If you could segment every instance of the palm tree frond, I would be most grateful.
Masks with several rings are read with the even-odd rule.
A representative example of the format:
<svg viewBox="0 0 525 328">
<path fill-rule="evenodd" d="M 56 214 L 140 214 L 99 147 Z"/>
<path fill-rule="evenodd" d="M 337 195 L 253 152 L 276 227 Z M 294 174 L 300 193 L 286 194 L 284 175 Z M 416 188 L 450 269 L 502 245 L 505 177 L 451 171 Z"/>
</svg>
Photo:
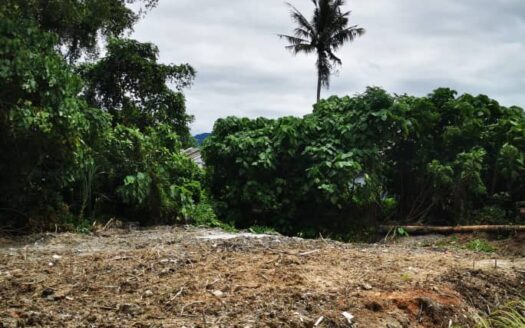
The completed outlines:
<svg viewBox="0 0 525 328">
<path fill-rule="evenodd" d="M 342 60 L 335 55 L 330 49 L 329 51 L 327 51 L 329 59 L 332 61 L 337 65 L 342 65 Z"/>
<path fill-rule="evenodd" d="M 287 5 L 291 8 L 291 12 L 290 15 L 293 21 L 297 23 L 299 25 L 312 33 L 316 32 L 315 31 L 313 26 L 299 10 L 291 4 L 287 2 Z"/>
<path fill-rule="evenodd" d="M 353 42 L 356 38 L 361 36 L 365 34 L 366 30 L 363 28 L 357 27 L 357 24 L 348 28 L 341 30 L 337 31 L 330 37 L 331 41 L 331 45 L 334 50 L 336 50 L 346 42 Z"/>
<path fill-rule="evenodd" d="M 295 45 L 291 45 L 284 47 L 288 50 L 289 50 L 295 55 L 299 53 L 303 53 L 308 54 L 312 53 L 316 50 L 315 47 L 313 47 L 307 44 L 299 44 Z"/>
<path fill-rule="evenodd" d="M 307 38 L 312 39 L 316 36 L 313 35 L 308 31 L 303 28 L 298 27 L 294 29 L 294 35 L 299 38 Z"/>
<path fill-rule="evenodd" d="M 279 34 L 278 36 L 281 38 L 285 39 L 288 41 L 289 45 L 285 47 L 288 50 L 292 51 L 292 53 L 296 54 L 300 52 L 308 53 L 312 53 L 316 48 L 308 40 L 300 38 L 293 36 Z"/>
</svg>

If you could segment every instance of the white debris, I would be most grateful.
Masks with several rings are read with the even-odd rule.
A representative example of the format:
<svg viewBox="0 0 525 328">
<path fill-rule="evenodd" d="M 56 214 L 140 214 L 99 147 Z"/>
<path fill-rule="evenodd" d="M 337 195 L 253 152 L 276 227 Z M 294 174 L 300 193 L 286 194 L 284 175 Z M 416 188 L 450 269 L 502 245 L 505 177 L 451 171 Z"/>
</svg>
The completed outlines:
<svg viewBox="0 0 525 328">
<path fill-rule="evenodd" d="M 210 234 L 202 236 L 198 236 L 196 237 L 197 239 L 208 240 L 226 240 L 238 238 L 257 238 L 257 239 L 269 237 L 274 237 L 276 236 L 266 234 L 262 234 L 242 233 L 235 233 L 215 232 L 211 232 Z"/>
<path fill-rule="evenodd" d="M 342 312 L 342 315 L 345 317 L 349 324 L 352 324 L 352 320 L 354 319 L 354 316 L 348 312 L 344 311 L 346 312 Z"/>
</svg>

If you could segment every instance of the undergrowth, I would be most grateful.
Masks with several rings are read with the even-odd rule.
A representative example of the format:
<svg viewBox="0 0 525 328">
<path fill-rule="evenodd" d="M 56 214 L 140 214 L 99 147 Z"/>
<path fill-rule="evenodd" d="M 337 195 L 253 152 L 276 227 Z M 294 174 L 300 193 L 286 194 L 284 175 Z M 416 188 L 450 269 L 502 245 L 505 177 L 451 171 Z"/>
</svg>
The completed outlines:
<svg viewBox="0 0 525 328">
<path fill-rule="evenodd" d="M 525 328 L 525 298 L 520 301 L 510 303 L 502 308 L 494 312 L 489 316 L 485 318 L 479 318 L 476 328 Z"/>
<path fill-rule="evenodd" d="M 494 252 L 497 249 L 485 240 L 481 239 L 474 239 L 467 243 L 465 247 L 470 250 L 472 251 L 490 253 Z"/>
</svg>

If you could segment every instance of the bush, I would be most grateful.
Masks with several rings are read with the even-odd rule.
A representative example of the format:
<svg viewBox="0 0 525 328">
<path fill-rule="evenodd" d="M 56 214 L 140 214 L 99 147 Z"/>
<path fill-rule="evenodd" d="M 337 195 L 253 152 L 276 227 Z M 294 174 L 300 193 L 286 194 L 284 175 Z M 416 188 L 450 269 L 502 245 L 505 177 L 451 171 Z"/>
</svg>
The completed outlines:
<svg viewBox="0 0 525 328">
<path fill-rule="evenodd" d="M 488 210 L 498 221 L 504 217 L 512 222 L 518 222 L 513 205 L 525 195 L 524 165 L 525 147 L 525 112 L 517 107 L 506 108 L 483 95 L 475 97 L 467 94 L 457 97 L 455 90 L 438 89 L 426 97 L 393 96 L 378 88 L 368 88 L 365 93 L 354 97 L 332 97 L 315 105 L 313 113 L 300 118 L 286 117 L 275 120 L 230 117 L 216 122 L 211 136 L 204 142 L 203 151 L 211 193 L 217 203 L 220 217 L 233 220 L 239 227 L 268 226 L 286 233 L 307 235 L 338 234 L 387 221 L 396 221 L 404 224 L 414 222 L 434 224 L 467 224 L 487 220 Z"/>
</svg>

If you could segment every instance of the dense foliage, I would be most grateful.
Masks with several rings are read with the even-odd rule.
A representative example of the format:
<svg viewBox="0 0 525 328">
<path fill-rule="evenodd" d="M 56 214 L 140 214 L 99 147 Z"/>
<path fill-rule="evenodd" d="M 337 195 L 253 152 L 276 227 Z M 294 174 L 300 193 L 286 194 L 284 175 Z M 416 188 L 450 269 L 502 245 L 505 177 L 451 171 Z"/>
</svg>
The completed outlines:
<svg viewBox="0 0 525 328">
<path fill-rule="evenodd" d="M 76 60 L 84 53 L 95 57 L 98 52 L 98 44 L 101 37 L 105 38 L 120 35 L 124 32 L 131 29 L 145 11 L 155 6 L 159 0 L 2 0 L 2 11 L 7 17 L 30 20 L 36 24 L 41 31 L 53 33 L 58 39 L 57 41 L 67 58 L 72 61 Z M 137 12 L 133 11 L 127 4 L 140 3 L 141 9 Z"/>
<path fill-rule="evenodd" d="M 467 94 L 457 97 L 453 90 L 438 89 L 426 97 L 393 96 L 378 88 L 369 88 L 365 93 L 352 97 L 332 97 L 315 105 L 313 113 L 301 118 L 287 117 L 275 120 L 231 117 L 217 121 L 212 134 L 204 143 L 203 154 L 207 164 L 211 191 L 219 204 L 220 215 L 242 226 L 260 225 L 278 227 L 281 231 L 314 233 L 320 231 L 343 231 L 356 224 L 372 224 L 389 220 L 443 224 L 462 224 L 478 222 L 511 222 L 516 219 L 515 203 L 525 198 L 525 113 L 521 108 L 500 106 L 497 102 L 483 95 L 475 97 Z"/>
<path fill-rule="evenodd" d="M 47 228 L 67 225 L 80 226 L 90 218 L 116 217 L 148 223 L 168 223 L 192 218 L 199 213 L 212 217 L 201 186 L 203 172 L 189 159 L 181 153 L 181 149 L 191 143 L 188 127 L 191 117 L 186 114 L 182 89 L 191 83 L 195 71 L 188 65 L 165 65 L 157 63 L 158 50 L 154 45 L 116 37 L 125 29 L 129 29 L 138 17 L 126 7 L 125 1 L 107 0 L 79 1 L 10 1 L 0 10 L 0 228 Z M 106 56 L 80 64 L 70 52 L 91 51 L 97 42 L 99 34 L 109 36 Z M 167 83 L 174 83 L 176 91 L 169 89 Z M 67 9 L 63 16 L 56 6 Z"/>
<path fill-rule="evenodd" d="M 143 130 L 147 127 L 160 123 L 170 124 L 178 134 L 188 143 L 190 139 L 188 124 L 193 118 L 185 112 L 185 101 L 183 93 L 171 90 L 166 83 L 173 83 L 179 91 L 191 84 L 195 74 L 194 69 L 189 65 L 166 65 L 157 63 L 158 55 L 158 48 L 150 43 L 140 43 L 134 40 L 122 39 L 111 39 L 108 44 L 106 56 L 94 63 L 83 65 L 80 70 L 86 82 L 86 89 L 85 93 L 90 105 L 107 110 L 112 115 L 114 122 L 136 127 Z"/>
</svg>

